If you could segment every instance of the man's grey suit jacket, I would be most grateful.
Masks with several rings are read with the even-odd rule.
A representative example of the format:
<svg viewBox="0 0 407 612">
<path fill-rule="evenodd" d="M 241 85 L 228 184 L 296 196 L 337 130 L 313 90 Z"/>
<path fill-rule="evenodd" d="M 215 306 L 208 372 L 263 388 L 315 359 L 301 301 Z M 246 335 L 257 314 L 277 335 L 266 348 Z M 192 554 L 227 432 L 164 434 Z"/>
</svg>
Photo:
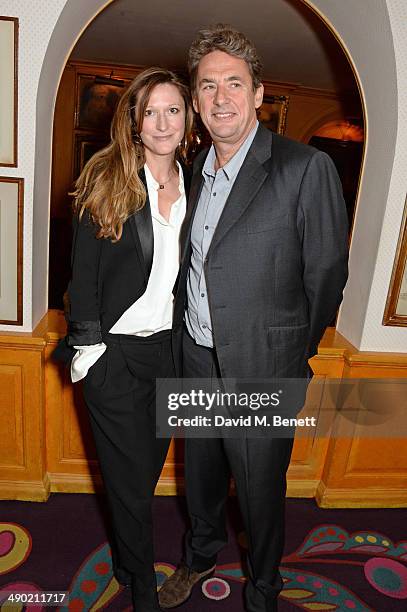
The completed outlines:
<svg viewBox="0 0 407 612">
<path fill-rule="evenodd" d="M 303 377 L 308 373 L 308 359 L 314 355 L 325 329 L 331 322 L 342 299 L 342 292 L 347 279 L 348 241 L 347 215 L 340 181 L 332 161 L 325 153 L 270 132 L 260 124 L 254 140 L 239 172 L 216 229 L 205 263 L 205 272 L 215 345 L 222 377 L 250 378 Z M 181 355 L 182 322 L 186 305 L 186 286 L 191 252 L 190 233 L 193 219 L 202 186 L 202 168 L 206 155 L 204 151 L 195 161 L 187 214 L 181 234 L 182 259 L 174 311 L 174 351 L 176 357 Z M 181 361 L 177 359 L 178 374 L 181 374 Z"/>
</svg>

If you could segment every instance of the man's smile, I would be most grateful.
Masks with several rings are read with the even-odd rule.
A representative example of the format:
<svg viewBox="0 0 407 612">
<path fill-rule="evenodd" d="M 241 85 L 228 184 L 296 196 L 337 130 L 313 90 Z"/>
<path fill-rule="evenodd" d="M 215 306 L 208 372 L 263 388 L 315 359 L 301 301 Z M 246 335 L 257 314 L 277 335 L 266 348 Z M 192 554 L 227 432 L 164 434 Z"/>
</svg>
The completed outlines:
<svg viewBox="0 0 407 612">
<path fill-rule="evenodd" d="M 211 115 L 218 119 L 227 119 L 232 117 L 235 116 L 235 113 L 231 112 L 215 112 Z"/>
</svg>

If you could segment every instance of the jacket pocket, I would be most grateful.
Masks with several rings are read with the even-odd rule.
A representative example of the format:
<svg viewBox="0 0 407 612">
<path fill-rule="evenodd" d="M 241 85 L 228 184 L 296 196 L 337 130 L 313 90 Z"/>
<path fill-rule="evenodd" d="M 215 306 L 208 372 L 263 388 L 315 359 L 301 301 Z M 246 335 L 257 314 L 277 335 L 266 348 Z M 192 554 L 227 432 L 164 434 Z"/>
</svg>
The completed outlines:
<svg viewBox="0 0 407 612">
<path fill-rule="evenodd" d="M 262 219 L 260 218 L 247 221 L 246 229 L 248 234 L 253 234 L 265 232 L 271 232 L 275 231 L 278 232 L 285 228 L 289 228 L 289 217 L 287 213 L 276 215 L 270 217 L 268 216 Z"/>
<path fill-rule="evenodd" d="M 288 351 L 298 349 L 304 350 L 308 343 L 309 329 L 309 323 L 304 324 L 288 326 L 271 326 L 267 327 L 267 338 L 269 347 L 273 349 L 286 350 Z"/>
</svg>

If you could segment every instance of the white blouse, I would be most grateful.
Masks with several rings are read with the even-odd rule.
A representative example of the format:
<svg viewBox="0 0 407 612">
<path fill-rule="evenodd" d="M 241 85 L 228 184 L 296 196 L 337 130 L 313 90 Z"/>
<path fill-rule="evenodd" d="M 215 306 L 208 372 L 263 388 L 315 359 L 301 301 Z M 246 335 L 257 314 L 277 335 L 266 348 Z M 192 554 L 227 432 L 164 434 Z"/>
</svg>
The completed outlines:
<svg viewBox="0 0 407 612">
<path fill-rule="evenodd" d="M 173 296 L 172 291 L 178 273 L 180 256 L 179 247 L 179 234 L 186 210 L 186 200 L 182 169 L 178 163 L 180 197 L 172 205 L 168 222 L 159 212 L 158 203 L 158 196 L 159 184 L 153 177 L 146 163 L 144 167 L 151 211 L 154 241 L 154 248 L 152 266 L 146 290 L 142 296 L 128 308 L 110 330 L 112 334 L 126 334 L 146 337 L 163 330 L 171 329 L 173 313 Z M 75 346 L 76 351 L 71 363 L 71 376 L 72 382 L 77 382 L 86 376 L 90 367 L 99 359 L 106 349 L 106 345 L 102 342 L 97 344 L 88 346 Z"/>
</svg>

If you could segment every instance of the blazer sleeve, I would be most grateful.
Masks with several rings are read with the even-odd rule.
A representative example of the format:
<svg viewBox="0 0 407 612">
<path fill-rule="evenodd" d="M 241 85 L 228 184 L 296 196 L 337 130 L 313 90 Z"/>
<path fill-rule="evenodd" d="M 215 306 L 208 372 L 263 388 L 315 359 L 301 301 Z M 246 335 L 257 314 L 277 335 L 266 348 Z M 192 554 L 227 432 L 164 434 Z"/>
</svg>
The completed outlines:
<svg viewBox="0 0 407 612">
<path fill-rule="evenodd" d="M 316 151 L 311 158 L 304 173 L 299 193 L 298 226 L 302 240 L 303 282 L 309 305 L 310 332 L 308 346 L 308 359 L 317 353 L 319 342 L 327 326 L 331 323 L 342 300 L 344 287 L 348 276 L 348 224 L 346 206 L 343 198 L 341 183 L 335 167 L 330 157 L 321 151 Z"/>
<path fill-rule="evenodd" d="M 100 318 L 100 308 L 98 290 L 99 267 L 103 239 L 96 239 L 96 228 L 86 210 L 81 219 L 74 217 L 74 232 L 71 261 L 72 271 L 72 277 L 68 288 L 69 304 L 68 331 L 67 342 L 68 346 L 77 346 L 97 344 L 102 341 Z"/>
</svg>

